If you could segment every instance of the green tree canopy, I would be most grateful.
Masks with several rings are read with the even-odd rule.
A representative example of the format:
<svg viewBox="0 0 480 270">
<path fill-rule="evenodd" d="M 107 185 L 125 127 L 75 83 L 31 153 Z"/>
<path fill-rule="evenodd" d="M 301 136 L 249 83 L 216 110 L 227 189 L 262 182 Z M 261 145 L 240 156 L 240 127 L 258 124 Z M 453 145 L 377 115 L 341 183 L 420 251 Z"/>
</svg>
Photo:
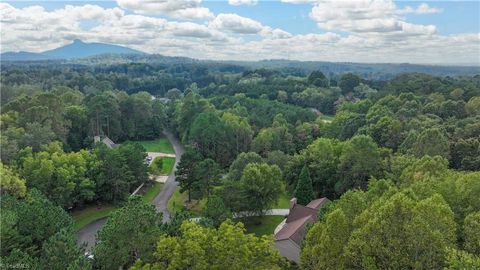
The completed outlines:
<svg viewBox="0 0 480 270">
<path fill-rule="evenodd" d="M 177 237 L 163 236 L 158 240 L 156 250 L 154 254 L 155 258 L 153 263 L 143 263 L 139 261 L 130 269 L 134 270 L 146 269 L 157 270 L 164 269 L 168 270 L 185 269 L 211 270 L 234 269 L 283 269 L 287 266 L 287 262 L 279 254 L 268 237 L 259 238 L 251 234 L 246 234 L 242 224 L 233 224 L 228 221 L 221 224 L 218 229 L 206 228 L 191 222 L 184 222 L 181 227 L 181 236 Z"/>
<path fill-rule="evenodd" d="M 307 166 L 304 166 L 299 176 L 299 179 L 295 190 L 294 195 L 297 199 L 298 203 L 305 206 L 306 205 L 315 198 L 315 195 L 313 191 L 311 177 L 310 179 L 310 174 Z"/>
<path fill-rule="evenodd" d="M 117 269 L 123 267 L 127 267 L 132 264 L 138 259 L 150 259 L 154 250 L 154 245 L 161 233 L 160 227 L 161 221 L 161 215 L 157 214 L 153 206 L 143 202 L 141 197 L 133 196 L 128 201 L 125 206 L 113 212 L 102 229 L 98 233 L 98 243 L 95 247 L 93 253 L 100 269 Z"/>
</svg>

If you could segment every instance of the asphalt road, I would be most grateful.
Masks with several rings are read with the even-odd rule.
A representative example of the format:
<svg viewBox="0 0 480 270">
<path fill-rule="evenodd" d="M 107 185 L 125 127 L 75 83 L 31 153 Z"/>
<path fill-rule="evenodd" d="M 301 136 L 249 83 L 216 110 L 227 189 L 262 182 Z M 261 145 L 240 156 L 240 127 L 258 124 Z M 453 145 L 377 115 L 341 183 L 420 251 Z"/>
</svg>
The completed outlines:
<svg viewBox="0 0 480 270">
<path fill-rule="evenodd" d="M 178 184 L 175 180 L 175 173 L 177 164 L 180 162 L 181 155 L 183 154 L 184 150 L 182 146 L 176 137 L 172 133 L 168 132 L 164 132 L 165 136 L 167 137 L 174 148 L 176 157 L 174 168 L 168 178 L 159 194 L 156 196 L 152 202 L 158 212 L 163 212 L 163 221 L 168 221 L 170 218 L 170 214 L 167 208 L 168 201 L 174 192 L 176 187 Z M 81 245 L 81 244 L 85 243 L 87 252 L 91 251 L 95 244 L 96 236 L 97 232 L 105 223 L 107 219 L 103 218 L 95 221 L 87 225 L 77 232 L 76 235 L 77 243 Z"/>
<path fill-rule="evenodd" d="M 184 150 L 178 139 L 168 132 L 165 132 L 166 137 L 167 137 L 174 148 L 176 154 L 174 167 L 172 171 L 164 185 L 158 195 L 153 199 L 152 204 L 155 205 L 157 212 L 163 212 L 163 221 L 170 221 L 170 214 L 167 208 L 168 201 L 174 192 L 178 184 L 175 180 L 175 173 L 177 165 L 180 161 L 180 159 L 184 151 Z"/>
<path fill-rule="evenodd" d="M 91 251 L 95 244 L 96 236 L 97 231 L 106 223 L 107 219 L 108 218 L 104 218 L 97 220 L 87 225 L 77 232 L 76 235 L 77 243 L 81 245 L 85 243 L 86 245 L 85 249 L 88 253 L 89 252 Z"/>
</svg>

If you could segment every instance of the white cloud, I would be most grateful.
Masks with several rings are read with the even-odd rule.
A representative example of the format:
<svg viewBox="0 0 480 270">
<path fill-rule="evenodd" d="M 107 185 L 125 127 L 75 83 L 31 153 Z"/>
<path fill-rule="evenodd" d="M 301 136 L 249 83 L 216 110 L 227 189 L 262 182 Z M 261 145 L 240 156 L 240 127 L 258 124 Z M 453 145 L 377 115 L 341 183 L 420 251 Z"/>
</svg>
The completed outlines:
<svg viewBox="0 0 480 270">
<path fill-rule="evenodd" d="M 281 29 L 272 29 L 271 27 L 265 26 L 260 33 L 263 37 L 275 39 L 284 39 L 292 37 L 292 34 Z"/>
<path fill-rule="evenodd" d="M 214 17 L 213 13 L 211 13 L 209 9 L 201 6 L 201 0 L 117 0 L 117 4 L 121 7 L 125 9 L 129 9 L 138 14 L 158 14 L 165 15 L 177 18 L 192 20 L 197 19 L 209 19 Z"/>
<path fill-rule="evenodd" d="M 257 4 L 258 2 L 258 0 L 228 0 L 228 3 L 231 5 L 235 6 L 244 5 L 248 5 L 252 6 Z"/>
<path fill-rule="evenodd" d="M 233 33 L 244 34 L 256 34 L 260 32 L 264 28 L 262 24 L 254 20 L 231 13 L 226 14 L 222 13 L 218 14 L 214 20 L 210 22 L 209 26 L 216 29 L 221 30 L 228 31 Z"/>
<path fill-rule="evenodd" d="M 328 5 L 331 9 L 312 12 L 312 16 L 330 32 L 324 33 L 293 34 L 235 14 L 220 14 L 208 23 L 178 22 L 163 18 L 153 17 L 142 14 L 128 14 L 120 8 L 104 8 L 96 5 L 68 6 L 47 12 L 42 6 L 31 6 L 23 8 L 16 8 L 6 3 L 0 3 L 1 52 L 19 50 L 39 52 L 65 45 L 77 38 L 87 42 L 102 42 L 122 45 L 150 53 L 158 53 L 171 56 L 185 56 L 206 59 L 224 60 L 229 59 L 236 60 L 283 59 L 362 62 L 456 63 L 480 63 L 480 37 L 478 33 L 471 34 L 439 35 L 434 26 L 409 23 L 397 13 L 398 9 L 387 1 L 374 0 L 379 3 L 370 4 L 371 1 L 357 1 L 350 3 L 332 3 L 324 1 L 311 8 Z M 255 38 L 245 38 L 246 34 Z"/>
<path fill-rule="evenodd" d="M 337 30 L 355 33 L 363 33 L 367 32 L 378 33 L 390 33 L 395 32 L 403 35 L 411 33 L 413 35 L 423 34 L 430 35 L 436 32 L 436 27 L 432 25 L 416 25 L 403 21 L 405 20 L 397 15 L 397 8 L 392 0 L 367 0 L 345 1 L 321 0 L 311 9 L 310 17 L 317 22 L 318 27 L 329 30 Z"/>
<path fill-rule="evenodd" d="M 431 7 L 426 3 L 422 3 L 416 8 L 412 8 L 411 6 L 407 6 L 403 9 L 397 11 L 398 14 L 406 14 L 410 13 L 419 14 L 428 14 L 439 13 L 443 12 L 443 9 L 439 8 Z"/>
<path fill-rule="evenodd" d="M 281 0 L 281 2 L 295 4 L 304 4 L 313 3 L 317 2 L 317 0 Z"/>
</svg>

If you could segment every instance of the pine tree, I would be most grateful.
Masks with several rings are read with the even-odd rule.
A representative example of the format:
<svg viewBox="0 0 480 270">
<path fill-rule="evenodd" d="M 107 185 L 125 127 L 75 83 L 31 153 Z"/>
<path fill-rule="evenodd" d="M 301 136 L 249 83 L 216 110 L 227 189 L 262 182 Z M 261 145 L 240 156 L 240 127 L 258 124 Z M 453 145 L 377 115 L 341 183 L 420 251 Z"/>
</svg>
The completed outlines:
<svg viewBox="0 0 480 270">
<path fill-rule="evenodd" d="M 297 202 L 302 205 L 307 205 L 310 201 L 314 199 L 314 194 L 312 186 L 312 179 L 311 181 L 309 170 L 307 166 L 305 165 L 302 169 L 301 173 L 300 174 L 294 194 L 294 195 L 297 199 Z"/>
</svg>

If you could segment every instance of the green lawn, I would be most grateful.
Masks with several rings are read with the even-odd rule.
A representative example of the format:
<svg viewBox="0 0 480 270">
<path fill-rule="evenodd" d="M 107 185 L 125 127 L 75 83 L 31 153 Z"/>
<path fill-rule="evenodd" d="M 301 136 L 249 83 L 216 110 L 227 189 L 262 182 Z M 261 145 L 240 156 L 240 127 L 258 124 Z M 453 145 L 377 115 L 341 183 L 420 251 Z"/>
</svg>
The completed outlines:
<svg viewBox="0 0 480 270">
<path fill-rule="evenodd" d="M 143 201 L 147 203 L 150 203 L 160 191 L 162 189 L 163 185 L 163 183 L 155 182 L 152 187 L 151 187 L 147 190 L 143 196 Z"/>
<path fill-rule="evenodd" d="M 182 193 L 180 193 L 180 189 L 178 186 L 170 199 L 169 199 L 167 207 L 170 212 L 172 212 L 179 211 L 183 209 L 184 202 L 188 199 L 188 195 L 186 192 Z"/>
<path fill-rule="evenodd" d="M 175 158 L 169 157 L 156 157 L 151 164 L 149 168 L 149 172 L 152 174 L 157 175 L 169 175 L 171 172 L 173 168 L 175 162 Z M 162 168 L 159 169 L 157 165 L 157 161 L 160 159 L 162 162 Z"/>
<path fill-rule="evenodd" d="M 162 175 L 169 175 L 171 172 L 173 168 L 175 162 L 175 158 L 169 157 L 162 157 L 163 162 L 162 167 L 162 169 L 160 173 Z"/>
<path fill-rule="evenodd" d="M 202 213 L 206 203 L 206 199 L 196 200 L 192 199 L 192 203 L 188 203 L 188 192 L 180 193 L 180 189 L 178 186 L 172 196 L 168 202 L 167 208 L 171 212 L 181 211 L 184 207 L 184 205 L 186 205 L 189 212 L 195 216 L 201 216 Z"/>
<path fill-rule="evenodd" d="M 333 121 L 335 117 L 335 115 L 322 115 L 321 119 L 325 122 L 329 123 Z"/>
<path fill-rule="evenodd" d="M 250 217 L 246 219 L 238 220 L 241 222 L 243 222 L 248 233 L 253 233 L 258 236 L 267 235 L 273 235 L 274 231 L 278 224 L 282 222 L 284 218 L 283 216 L 265 216 L 261 218 L 259 217 Z"/>
<path fill-rule="evenodd" d="M 74 221 L 74 227 L 76 231 L 80 230 L 82 228 L 92 222 L 99 219 L 109 216 L 113 211 L 117 209 L 117 207 L 108 205 L 109 206 L 93 206 L 86 208 L 82 210 L 76 211 L 71 214 Z M 142 195 L 143 202 L 150 203 L 160 191 L 164 184 L 156 182 Z"/>
<path fill-rule="evenodd" d="M 107 217 L 111 214 L 110 213 L 117 209 L 116 207 L 112 206 L 95 206 L 71 213 L 74 220 L 74 227 L 77 231 L 83 227 L 94 221 L 102 218 Z"/>
<path fill-rule="evenodd" d="M 290 196 L 287 195 L 285 191 L 280 195 L 280 196 L 279 200 L 275 206 L 272 208 L 279 209 L 288 209 L 290 205 Z"/>
<path fill-rule="evenodd" d="M 147 152 L 158 152 L 171 154 L 175 154 L 174 150 L 167 138 L 159 138 L 159 139 L 147 141 L 136 141 L 140 144 L 145 148 Z"/>
</svg>

